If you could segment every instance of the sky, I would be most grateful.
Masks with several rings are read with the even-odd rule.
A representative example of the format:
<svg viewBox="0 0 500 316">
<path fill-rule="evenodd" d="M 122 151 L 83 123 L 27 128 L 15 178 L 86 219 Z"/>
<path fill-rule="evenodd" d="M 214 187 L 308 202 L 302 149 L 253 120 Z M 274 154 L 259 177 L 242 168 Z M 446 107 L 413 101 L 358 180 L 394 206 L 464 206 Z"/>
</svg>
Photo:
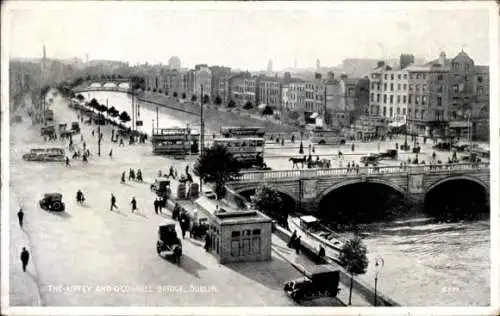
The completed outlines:
<svg viewBox="0 0 500 316">
<path fill-rule="evenodd" d="M 183 67 L 192 67 L 198 63 L 215 64 L 250 70 L 265 69 L 269 60 L 273 61 L 274 70 L 293 66 L 296 59 L 298 67 L 315 67 L 318 58 L 323 66 L 336 66 L 347 58 L 399 58 L 400 53 L 412 53 L 427 60 L 435 59 L 442 50 L 449 56 L 455 56 L 462 48 L 479 64 L 489 64 L 490 40 L 488 3 L 468 7 L 463 1 L 459 6 L 422 3 L 401 4 L 377 2 L 361 5 L 357 3 L 252 3 L 248 2 L 232 3 L 198 3 L 154 2 L 132 3 L 99 1 L 93 2 L 16 2 L 7 2 L 8 14 L 10 14 L 9 49 L 11 57 L 40 57 L 45 44 L 48 57 L 57 58 L 85 57 L 88 52 L 90 59 L 120 60 L 133 63 L 167 64 L 170 56 L 179 56 Z"/>
</svg>

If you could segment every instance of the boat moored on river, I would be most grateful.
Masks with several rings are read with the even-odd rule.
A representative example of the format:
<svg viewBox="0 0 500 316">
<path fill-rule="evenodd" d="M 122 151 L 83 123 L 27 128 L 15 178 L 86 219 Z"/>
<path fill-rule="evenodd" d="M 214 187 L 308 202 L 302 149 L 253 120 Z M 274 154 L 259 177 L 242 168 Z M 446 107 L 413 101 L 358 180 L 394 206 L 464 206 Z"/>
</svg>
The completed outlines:
<svg viewBox="0 0 500 316">
<path fill-rule="evenodd" d="M 325 255 L 337 261 L 344 243 L 343 239 L 339 234 L 332 231 L 332 230 L 321 224 L 317 218 L 311 215 L 297 216 L 293 216 L 289 215 L 287 220 L 288 226 L 292 232 L 296 231 L 297 236 L 300 236 L 303 243 L 314 250 L 319 251 L 321 244 L 325 250 Z"/>
</svg>

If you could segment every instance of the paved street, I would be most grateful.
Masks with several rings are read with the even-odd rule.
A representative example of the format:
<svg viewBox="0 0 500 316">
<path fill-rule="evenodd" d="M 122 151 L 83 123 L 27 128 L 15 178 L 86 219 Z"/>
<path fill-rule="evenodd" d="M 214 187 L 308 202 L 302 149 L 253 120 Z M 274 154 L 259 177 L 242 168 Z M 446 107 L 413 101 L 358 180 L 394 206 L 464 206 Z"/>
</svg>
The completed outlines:
<svg viewBox="0 0 500 316">
<path fill-rule="evenodd" d="M 71 167 L 65 167 L 63 163 L 24 162 L 21 158 L 22 154 L 37 145 L 47 145 L 39 135 L 39 128 L 26 121 L 11 128 L 11 186 L 25 212 L 33 245 L 31 252 L 39 273 L 38 280 L 42 299 L 45 305 L 75 306 L 79 305 L 100 306 L 132 305 L 137 306 L 182 306 L 209 305 L 294 306 L 293 302 L 285 296 L 282 290 L 283 282 L 301 276 L 292 266 L 275 255 L 270 262 L 221 265 L 198 244 L 187 240 L 183 241 L 184 255 L 182 264 L 178 266 L 159 257 L 155 250 L 157 227 L 162 218 L 153 212 L 153 195 L 148 188 L 159 168 L 165 171 L 174 164 L 180 173 L 184 170 L 187 161 L 176 161 L 152 155 L 150 144 L 118 147 L 110 142 L 110 131 L 108 127 L 103 128 L 102 157 L 96 157 L 96 136 L 92 141 L 91 130 L 96 126 L 82 126 L 82 132 L 93 155 L 86 166 L 81 160 L 71 160 Z M 62 192 L 67 211 L 61 214 L 50 213 L 39 208 L 38 201 L 45 192 Z M 130 168 L 141 168 L 146 184 L 133 183 L 120 184 L 120 174 Z M 60 103 L 55 106 L 56 122 L 69 122 L 76 119 L 76 114 L 65 105 Z M 81 206 L 76 203 L 75 195 L 78 189 L 84 191 L 88 205 Z M 111 192 L 117 197 L 118 211 L 108 211 Z M 131 214 L 129 204 L 133 195 L 138 201 L 139 214 Z M 76 145 L 81 141 L 78 134 L 74 139 Z M 113 159 L 107 155 L 112 147 Z M 11 209 L 11 216 L 15 216 L 16 209 Z M 333 302 L 313 302 L 329 305 Z M 63 143 L 59 139 L 53 145 Z"/>
</svg>

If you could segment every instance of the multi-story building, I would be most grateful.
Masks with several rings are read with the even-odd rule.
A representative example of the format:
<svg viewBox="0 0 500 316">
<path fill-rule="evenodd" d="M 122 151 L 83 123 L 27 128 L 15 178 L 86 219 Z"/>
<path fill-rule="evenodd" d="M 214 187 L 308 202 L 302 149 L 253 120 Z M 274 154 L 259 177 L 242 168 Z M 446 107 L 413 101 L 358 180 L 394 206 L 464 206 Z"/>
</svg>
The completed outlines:
<svg viewBox="0 0 500 316">
<path fill-rule="evenodd" d="M 318 117 L 319 118 L 324 120 L 326 111 L 325 92 L 326 92 L 325 87 L 321 74 L 317 73 L 316 72 L 314 80 L 305 82 L 304 93 L 304 118 L 306 123 L 315 123 Z"/>
<path fill-rule="evenodd" d="M 221 97 L 222 104 L 227 105 L 229 101 L 229 85 L 231 77 L 231 74 L 224 74 L 219 80 L 217 95 Z"/>
<path fill-rule="evenodd" d="M 218 94 L 222 99 L 222 97 L 219 90 L 221 79 L 231 73 L 231 68 L 227 67 L 219 66 L 211 66 L 210 68 L 209 66 L 211 73 L 211 88 L 210 95 L 212 100 L 214 100 Z"/>
<path fill-rule="evenodd" d="M 304 122 L 304 114 L 305 92 L 305 81 L 297 78 L 290 78 L 286 79 L 282 85 L 281 93 L 282 97 L 282 103 L 281 101 L 282 108 L 281 110 L 285 116 L 282 118 L 285 118 L 287 112 L 296 112 L 299 116 L 300 121 Z"/>
<path fill-rule="evenodd" d="M 251 78 L 245 78 L 243 81 L 243 95 L 244 103 L 250 102 L 253 106 L 257 105 L 257 99 L 256 90 L 257 80 L 256 76 Z"/>
<path fill-rule="evenodd" d="M 228 83 L 228 98 L 227 102 L 234 101 L 236 105 L 241 106 L 246 102 L 244 96 L 245 91 L 245 87 L 244 83 L 245 79 L 249 79 L 251 77 L 249 73 L 239 73 L 234 75 L 229 78 Z"/>
<path fill-rule="evenodd" d="M 444 51 L 437 59 L 422 65 L 415 65 L 411 63 L 413 59 L 411 55 L 401 55 L 400 67 L 389 67 L 381 61 L 371 74 L 370 81 L 370 115 L 375 116 L 382 116 L 390 121 L 404 116 L 406 123 L 409 133 L 432 137 L 446 136 L 444 135 L 463 137 L 470 134 L 473 127 L 474 113 L 479 113 L 474 109 L 483 108 L 483 117 L 489 106 L 489 96 L 483 92 L 488 90 L 489 80 L 483 80 L 488 77 L 488 67 L 475 67 L 474 62 L 463 50 L 455 57 L 447 60 Z M 483 93 L 479 99 L 478 93 Z"/>
<path fill-rule="evenodd" d="M 211 72 L 210 68 L 205 64 L 200 64 L 195 66 L 194 77 L 194 86 L 193 93 L 199 97 L 200 97 L 203 89 L 203 96 L 207 95 L 210 97 L 212 91 L 211 86 L 212 81 Z"/>
<path fill-rule="evenodd" d="M 327 126 L 337 128 L 349 128 L 354 119 L 363 114 L 367 114 L 368 110 L 369 79 L 365 78 L 350 78 L 346 75 L 342 74 L 339 79 L 335 78 L 333 73 L 329 73 L 329 78 L 324 82 L 325 90 L 326 104 L 325 102 L 327 116 L 325 115 Z"/>
<path fill-rule="evenodd" d="M 269 105 L 274 109 L 281 108 L 281 82 L 280 78 L 276 77 L 262 76 L 256 77 L 256 102 L 258 105 L 263 104 Z"/>
</svg>

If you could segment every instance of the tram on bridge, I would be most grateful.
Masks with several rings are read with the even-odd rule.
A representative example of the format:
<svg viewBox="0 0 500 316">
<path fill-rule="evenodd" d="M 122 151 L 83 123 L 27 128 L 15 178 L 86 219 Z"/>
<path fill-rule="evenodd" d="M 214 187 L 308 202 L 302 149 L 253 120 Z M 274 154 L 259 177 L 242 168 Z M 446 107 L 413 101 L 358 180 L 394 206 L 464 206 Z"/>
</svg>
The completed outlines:
<svg viewBox="0 0 500 316">
<path fill-rule="evenodd" d="M 153 128 L 152 133 L 151 140 L 153 148 L 153 153 L 157 154 L 172 155 L 185 155 L 190 153 L 194 153 L 198 151 L 198 139 L 199 135 L 192 132 L 190 128 Z"/>
<path fill-rule="evenodd" d="M 253 168 L 251 167 L 263 168 L 265 167 L 264 158 L 264 146 L 265 142 L 264 138 L 248 137 L 243 138 L 218 138 L 214 139 L 213 144 L 216 145 L 220 145 L 226 147 L 230 153 L 232 153 L 234 157 L 240 164 L 242 168 Z"/>
<path fill-rule="evenodd" d="M 225 138 L 234 138 L 247 137 L 264 138 L 265 134 L 265 127 L 261 127 L 257 126 L 255 127 L 231 127 L 227 126 L 225 127 L 221 127 L 220 134 Z"/>
</svg>

